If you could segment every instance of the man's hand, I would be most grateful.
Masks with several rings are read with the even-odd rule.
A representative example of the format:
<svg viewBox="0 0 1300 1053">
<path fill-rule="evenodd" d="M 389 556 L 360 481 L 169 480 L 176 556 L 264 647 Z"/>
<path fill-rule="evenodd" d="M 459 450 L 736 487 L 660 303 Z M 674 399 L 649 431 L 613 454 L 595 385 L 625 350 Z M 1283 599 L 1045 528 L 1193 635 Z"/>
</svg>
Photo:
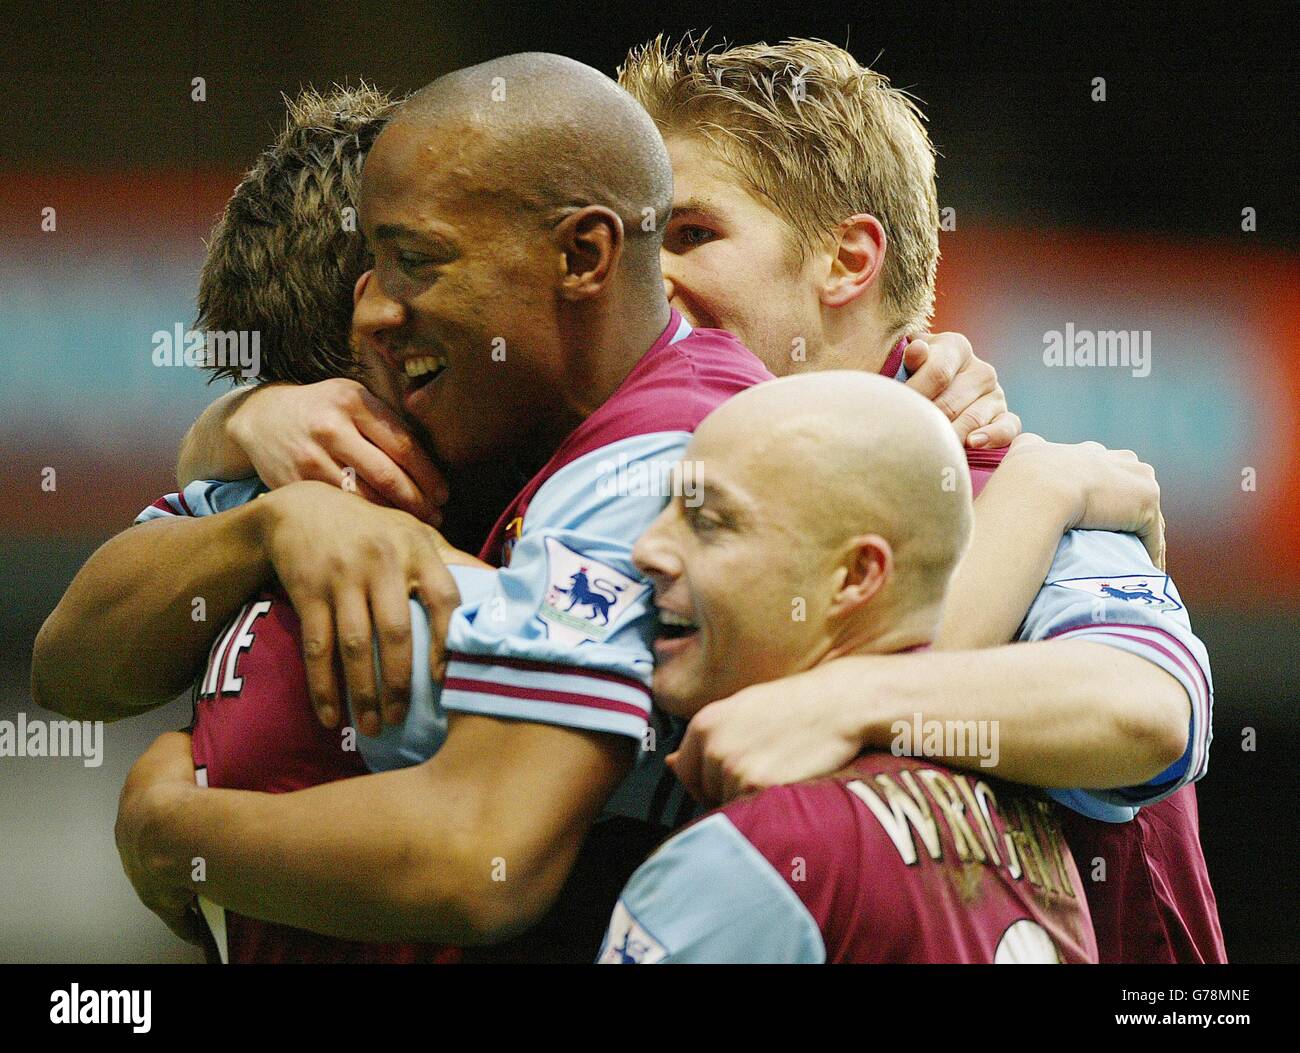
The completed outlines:
<svg viewBox="0 0 1300 1053">
<path fill-rule="evenodd" d="M 429 660 L 434 681 L 441 680 L 444 669 L 444 644 L 452 612 L 459 603 L 459 591 L 445 564 L 451 562 L 480 563 L 450 547 L 437 531 L 405 512 L 370 504 L 332 486 L 317 482 L 297 482 L 259 498 L 262 544 L 300 619 L 308 687 L 317 716 L 326 727 L 335 727 L 344 707 L 336 663 L 336 641 L 356 725 L 366 736 L 378 735 L 383 721 L 394 725 L 404 718 L 411 675 L 412 649 L 409 597 L 416 593 L 428 611 L 432 635 Z M 382 685 L 376 685 L 372 639 L 377 641 Z"/>
<path fill-rule="evenodd" d="M 161 918 L 176 935 L 189 942 L 202 942 L 204 926 L 195 911 L 195 898 L 186 876 L 171 874 L 161 862 L 164 857 L 150 849 L 155 819 L 196 788 L 190 735 L 170 731 L 160 736 L 132 768 L 121 792 L 115 832 L 116 841 L 123 868 L 142 903 Z"/>
<path fill-rule="evenodd" d="M 772 682 L 753 686 L 703 708 L 691 719 L 680 747 L 665 762 L 696 800 L 713 807 L 743 794 L 779 784 L 796 782 L 834 772 L 856 757 L 861 750 L 862 709 L 868 704 L 865 694 L 856 700 L 855 712 L 844 712 L 829 706 L 814 684 L 820 673 L 814 670 Z"/>
<path fill-rule="evenodd" d="M 1027 493 L 1060 492 L 1074 510 L 1066 529 L 1093 529 L 1135 534 L 1141 539 L 1155 566 L 1163 571 L 1166 560 L 1163 516 L 1160 507 L 1160 489 L 1152 466 L 1139 460 L 1132 450 L 1111 450 L 1098 443 L 1062 444 L 1049 442 L 1035 434 L 1025 433 L 1013 442 L 998 471 L 1007 482 L 1012 476 L 1023 477 Z"/>
<path fill-rule="evenodd" d="M 232 411 L 225 424 L 226 436 L 244 452 L 264 484 L 273 489 L 298 481 L 313 480 L 355 491 L 370 501 L 400 509 L 431 525 L 440 525 L 448 493 L 445 479 L 397 415 L 358 382 L 339 378 L 303 386 L 277 383 L 264 385 L 247 394 Z"/>
<path fill-rule="evenodd" d="M 976 357 L 967 338 L 959 333 L 922 334 L 908 342 L 903 360 L 909 374 L 907 384 L 932 401 L 952 421 L 960 442 L 972 448 L 999 448 L 1008 446 L 1021 431 L 1021 421 L 1017 415 L 1008 411 L 1005 395 L 993 366 Z"/>
</svg>

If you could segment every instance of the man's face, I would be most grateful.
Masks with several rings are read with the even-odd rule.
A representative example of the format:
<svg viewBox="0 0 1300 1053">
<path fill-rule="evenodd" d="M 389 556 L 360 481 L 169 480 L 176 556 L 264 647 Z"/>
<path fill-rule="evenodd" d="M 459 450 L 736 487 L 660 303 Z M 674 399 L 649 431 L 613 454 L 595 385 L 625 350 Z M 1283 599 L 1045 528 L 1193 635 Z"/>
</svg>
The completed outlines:
<svg viewBox="0 0 1300 1053">
<path fill-rule="evenodd" d="M 799 670 L 808 662 L 824 622 L 825 605 L 830 594 L 829 564 L 801 518 L 803 504 L 786 473 L 766 470 L 763 445 L 756 447 L 752 426 L 714 416 L 698 429 L 686 454 L 702 484 L 698 508 L 676 497 L 639 539 L 632 554 L 637 567 L 653 582 L 660 621 L 653 688 L 657 703 L 666 711 L 687 719 L 710 702 L 757 683 L 776 679 Z"/>
<path fill-rule="evenodd" d="M 828 254 L 812 253 L 800 263 L 793 249 L 793 233 L 781 217 L 747 190 L 735 170 L 717 158 L 708 144 L 692 136 L 672 135 L 665 139 L 672 163 L 675 189 L 673 211 L 662 252 L 662 267 L 672 303 L 694 326 L 725 329 L 735 334 L 777 377 L 801 370 L 823 340 L 818 286 L 829 264 Z"/>
<path fill-rule="evenodd" d="M 421 130 L 400 123 L 387 127 L 372 149 L 365 165 L 361 198 L 363 227 L 375 259 L 375 273 L 355 307 L 354 329 L 362 346 L 371 339 L 400 372 L 401 405 L 431 435 L 436 453 L 450 465 L 478 462 L 517 448 L 544 417 L 549 395 L 556 387 L 553 289 L 558 273 L 553 247 L 542 231 L 495 199 L 476 193 L 475 135 Z"/>
</svg>

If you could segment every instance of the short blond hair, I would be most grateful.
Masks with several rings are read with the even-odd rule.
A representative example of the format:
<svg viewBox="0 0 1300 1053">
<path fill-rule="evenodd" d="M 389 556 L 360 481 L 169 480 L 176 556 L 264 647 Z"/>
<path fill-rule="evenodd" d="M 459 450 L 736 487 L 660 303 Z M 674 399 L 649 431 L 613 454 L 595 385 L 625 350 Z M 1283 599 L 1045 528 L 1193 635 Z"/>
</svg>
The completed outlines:
<svg viewBox="0 0 1300 1053">
<path fill-rule="evenodd" d="M 881 297 L 891 331 L 912 332 L 924 329 L 932 313 L 939 250 L 934 148 L 924 127 L 923 115 L 913 100 L 881 74 L 860 65 L 848 51 L 820 40 L 790 39 L 776 45 L 756 44 L 723 49 L 705 48 L 689 37 L 672 46 L 662 36 L 630 52 L 619 72 L 619 83 L 648 110 L 664 134 L 694 134 L 708 143 L 790 227 L 801 258 L 851 215 L 868 212 L 880 221 L 888 239 Z"/>
</svg>

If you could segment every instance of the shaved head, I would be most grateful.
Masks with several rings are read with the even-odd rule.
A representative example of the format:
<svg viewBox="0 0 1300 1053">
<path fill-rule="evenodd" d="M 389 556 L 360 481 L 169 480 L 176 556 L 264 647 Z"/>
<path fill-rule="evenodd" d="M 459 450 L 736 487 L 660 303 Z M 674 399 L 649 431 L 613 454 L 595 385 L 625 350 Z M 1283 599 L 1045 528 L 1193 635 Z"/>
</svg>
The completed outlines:
<svg viewBox="0 0 1300 1053">
<path fill-rule="evenodd" d="M 621 218 L 631 249 L 657 252 L 672 204 L 672 171 L 668 154 L 654 122 L 630 95 L 598 70 L 563 56 L 539 52 L 515 54 L 456 71 L 439 78 L 404 102 L 392 122 L 443 131 L 453 130 L 473 159 L 472 179 L 482 193 L 511 203 L 546 220 L 555 221 L 566 211 L 590 205 L 605 205 Z"/>
<path fill-rule="evenodd" d="M 657 704 L 677 716 L 690 717 L 702 706 L 747 687 L 787 676 L 841 654 L 886 652 L 929 643 L 937 631 L 948 584 L 971 530 L 971 492 L 965 457 L 947 420 L 929 401 L 897 382 L 859 371 L 828 371 L 775 380 L 743 391 L 717 409 L 697 428 L 685 456 L 700 484 L 698 505 L 676 499 L 638 541 L 634 555 L 638 567 L 653 581 L 661 623 L 654 683 Z"/>
<path fill-rule="evenodd" d="M 671 163 L 656 127 L 639 105 L 606 75 L 562 56 L 532 53 L 509 56 L 442 76 L 402 104 L 375 141 L 362 172 L 360 222 L 375 262 L 375 274 L 354 314 L 354 328 L 401 374 L 402 406 L 427 431 L 437 456 L 457 467 L 521 454 L 543 461 L 583 418 L 604 402 L 669 323 L 670 313 L 660 272 L 660 251 L 672 200 Z"/>
<path fill-rule="evenodd" d="M 738 394 L 707 418 L 698 431 L 705 443 L 722 442 L 739 457 L 738 464 L 758 500 L 782 502 L 794 526 L 810 544 L 830 553 L 857 534 L 877 533 L 891 543 L 895 562 L 894 590 L 904 589 L 919 599 L 940 600 L 970 531 L 970 488 L 965 458 L 950 424 L 930 402 L 897 381 L 858 371 L 828 371 L 771 381 Z"/>
</svg>

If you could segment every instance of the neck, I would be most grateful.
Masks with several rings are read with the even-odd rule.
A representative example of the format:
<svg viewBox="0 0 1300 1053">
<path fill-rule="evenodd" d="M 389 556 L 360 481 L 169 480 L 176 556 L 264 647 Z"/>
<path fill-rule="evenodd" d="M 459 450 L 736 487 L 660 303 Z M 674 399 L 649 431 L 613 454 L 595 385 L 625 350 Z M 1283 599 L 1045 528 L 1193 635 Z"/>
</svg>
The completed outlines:
<svg viewBox="0 0 1300 1053">
<path fill-rule="evenodd" d="M 816 664 L 849 655 L 888 654 L 929 646 L 937 635 L 940 619 L 940 610 L 931 608 L 926 608 L 901 617 L 877 617 L 850 625 L 828 640 Z"/>
<path fill-rule="evenodd" d="M 639 285 L 629 290 L 625 285 L 616 288 L 604 299 L 576 304 L 559 318 L 565 364 L 563 402 L 569 414 L 581 421 L 606 402 L 642 357 L 659 338 L 669 321 L 671 310 L 662 293 L 662 282 L 656 278 L 653 295 L 647 294 Z"/>
<path fill-rule="evenodd" d="M 855 311 L 852 305 L 823 311 L 826 320 L 823 349 L 817 361 L 817 369 L 853 369 L 879 373 L 893 348 L 904 334 L 883 325 L 873 304 L 864 304 L 861 309 Z"/>
<path fill-rule="evenodd" d="M 525 444 L 534 451 L 547 451 L 548 457 L 576 427 L 608 400 L 646 352 L 656 342 L 668 324 L 671 310 L 662 293 L 662 283 L 656 280 L 655 296 L 629 296 L 620 288 L 598 302 L 584 301 L 560 310 L 557 323 L 564 366 L 558 390 L 551 393 L 555 407 L 536 434 Z"/>
</svg>

